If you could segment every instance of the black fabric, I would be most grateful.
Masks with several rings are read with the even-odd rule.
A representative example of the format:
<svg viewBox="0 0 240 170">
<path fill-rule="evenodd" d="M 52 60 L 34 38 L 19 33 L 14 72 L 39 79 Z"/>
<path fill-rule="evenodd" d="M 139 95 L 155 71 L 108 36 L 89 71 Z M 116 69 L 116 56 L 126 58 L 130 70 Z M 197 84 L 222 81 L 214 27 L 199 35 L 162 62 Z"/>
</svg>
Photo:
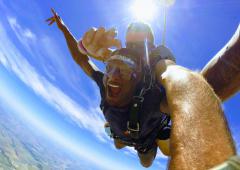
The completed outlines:
<svg viewBox="0 0 240 170">
<path fill-rule="evenodd" d="M 132 100 L 132 104 L 129 112 L 129 119 L 127 123 L 128 132 L 131 137 L 137 139 L 135 138 L 139 138 L 139 119 L 140 115 L 139 115 L 144 99 L 142 96 L 134 96 Z"/>
<path fill-rule="evenodd" d="M 99 88 L 100 92 L 102 98 L 104 98 L 105 91 L 103 83 L 103 79 L 104 75 L 101 71 L 94 71 L 91 77 L 92 77 L 92 78 L 97 84 Z"/>
<path fill-rule="evenodd" d="M 171 131 L 171 129 L 170 125 L 165 126 L 161 131 L 159 131 L 157 138 L 160 140 L 165 140 L 169 139 Z"/>
<path fill-rule="evenodd" d="M 96 83 L 98 85 L 101 97 L 101 102 L 100 107 L 103 112 L 104 112 L 105 96 L 105 90 L 104 86 L 103 81 L 104 74 L 100 71 L 94 71 L 92 75 L 92 78 Z"/>
<path fill-rule="evenodd" d="M 166 130 L 166 125 L 160 129 L 160 126 L 163 122 L 168 116 L 165 114 L 159 111 L 160 107 L 160 103 L 161 99 L 165 96 L 165 92 L 163 88 L 156 85 L 144 95 L 144 101 L 142 105 L 142 109 L 141 109 L 139 114 L 140 116 L 139 120 L 140 126 L 140 134 L 139 139 L 135 140 L 125 135 L 124 131 L 127 131 L 127 122 L 129 118 L 130 105 L 123 108 L 113 107 L 109 106 L 105 100 L 104 92 L 103 77 L 103 72 L 95 71 L 92 77 L 95 81 L 99 87 L 102 99 L 100 106 L 107 122 L 109 122 L 112 132 L 116 135 L 122 140 L 128 142 L 132 142 L 136 143 L 135 150 L 141 151 L 142 146 L 149 149 L 154 146 L 156 138 L 164 139 L 168 139 L 170 135 L 170 131 Z M 142 88 L 140 83 L 137 88 L 137 92 Z"/>
</svg>

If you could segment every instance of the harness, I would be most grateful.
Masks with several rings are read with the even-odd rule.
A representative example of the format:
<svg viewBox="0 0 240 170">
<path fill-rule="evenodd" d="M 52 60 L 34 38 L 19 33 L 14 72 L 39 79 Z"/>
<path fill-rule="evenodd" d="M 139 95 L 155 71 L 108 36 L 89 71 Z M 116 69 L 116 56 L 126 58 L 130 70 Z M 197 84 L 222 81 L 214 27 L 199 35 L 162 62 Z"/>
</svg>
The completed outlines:
<svg viewBox="0 0 240 170">
<path fill-rule="evenodd" d="M 110 126 L 105 127 L 106 132 L 110 137 L 114 139 L 118 139 L 124 144 L 128 146 L 132 146 L 141 153 L 146 153 L 154 144 L 155 140 L 151 140 L 154 138 L 154 139 L 158 138 L 158 132 L 162 129 L 169 124 L 170 119 L 169 117 L 165 117 L 161 122 L 160 126 L 157 128 L 153 130 L 155 131 L 150 133 L 154 133 L 154 136 L 151 136 L 151 138 L 146 137 L 146 138 L 143 142 L 139 141 L 140 131 L 141 129 L 139 120 L 140 116 L 140 111 L 142 107 L 144 100 L 144 96 L 147 92 L 153 88 L 155 80 L 153 78 L 151 68 L 150 70 L 148 66 L 144 68 L 145 71 L 143 79 L 143 84 L 141 89 L 133 98 L 132 104 L 130 108 L 129 114 L 129 118 L 127 122 L 127 135 L 132 139 L 127 138 L 125 139 L 116 135 L 111 129 Z"/>
<path fill-rule="evenodd" d="M 142 106 L 142 104 L 144 101 L 144 94 L 145 94 L 152 88 L 153 84 L 153 79 L 151 70 L 147 67 L 145 67 L 145 72 L 143 80 L 143 86 L 138 95 L 134 96 L 133 97 L 133 103 L 131 107 L 129 116 L 129 120 L 127 123 L 127 130 L 129 135 L 134 139 L 138 139 L 139 137 L 140 128 L 139 119 L 139 112 Z"/>
<path fill-rule="evenodd" d="M 127 121 L 127 129 L 126 133 L 127 135 L 126 139 L 122 137 L 117 136 L 111 129 L 110 127 L 106 128 L 105 128 L 109 135 L 111 137 L 115 139 L 120 139 L 121 142 L 126 145 L 135 147 L 136 150 L 142 153 L 146 153 L 155 143 L 155 139 L 159 138 L 161 130 L 166 126 L 168 126 L 168 125 L 170 121 L 170 117 L 168 116 L 163 116 L 161 120 L 160 125 L 149 132 L 148 136 L 144 137 L 144 139 L 140 139 L 140 131 L 142 130 L 140 126 L 140 116 L 141 110 L 144 100 L 144 95 L 149 91 L 154 88 L 155 82 L 155 80 L 152 74 L 152 70 L 150 66 L 147 40 L 145 40 L 145 51 L 144 68 L 144 72 L 142 84 L 141 89 L 133 96 L 132 100 L 132 104 L 130 107 L 129 113 L 129 117 Z M 160 54 L 160 52 L 158 48 L 157 49 L 151 52 L 151 54 L 152 58 L 156 58 L 157 60 L 157 56 L 161 56 L 162 59 L 166 55 Z M 100 105 L 102 105 L 102 110 L 104 110 L 104 102 Z M 168 54 L 167 57 L 168 59 Z"/>
</svg>

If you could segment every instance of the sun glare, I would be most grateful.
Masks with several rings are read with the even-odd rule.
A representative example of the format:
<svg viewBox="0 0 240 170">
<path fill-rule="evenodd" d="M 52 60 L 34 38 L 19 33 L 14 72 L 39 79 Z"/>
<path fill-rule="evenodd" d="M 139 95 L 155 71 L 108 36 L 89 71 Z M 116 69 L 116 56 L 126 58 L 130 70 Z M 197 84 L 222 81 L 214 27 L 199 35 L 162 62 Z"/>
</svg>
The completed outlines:
<svg viewBox="0 0 240 170">
<path fill-rule="evenodd" d="M 159 4 L 162 5 L 167 6 L 165 7 L 169 7 L 175 4 L 175 0 L 159 0 Z"/>
<path fill-rule="evenodd" d="M 166 8 L 171 6 L 174 5 L 175 1 L 176 0 L 134 0 L 131 6 L 130 7 L 130 12 L 131 12 L 134 19 L 147 22 L 150 22 L 154 20 L 157 14 L 158 10 L 160 10 L 159 6 L 160 7 L 166 7 Z"/>
<path fill-rule="evenodd" d="M 157 6 L 156 1 L 152 0 L 135 0 L 131 6 L 130 11 L 131 11 L 134 18 L 134 19 L 147 22 L 151 22 L 154 18 L 155 13 L 156 15 L 157 10 Z"/>
</svg>

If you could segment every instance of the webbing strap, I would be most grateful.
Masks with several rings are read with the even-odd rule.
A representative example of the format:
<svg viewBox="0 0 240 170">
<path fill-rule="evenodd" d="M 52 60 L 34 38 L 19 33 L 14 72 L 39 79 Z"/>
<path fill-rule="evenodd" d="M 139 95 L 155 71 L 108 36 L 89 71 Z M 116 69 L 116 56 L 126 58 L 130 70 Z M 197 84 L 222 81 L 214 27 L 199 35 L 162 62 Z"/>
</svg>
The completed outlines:
<svg viewBox="0 0 240 170">
<path fill-rule="evenodd" d="M 139 138 L 140 126 L 139 119 L 140 115 L 140 110 L 142 106 L 143 100 L 144 102 L 144 97 L 143 97 L 146 92 L 151 89 L 152 85 L 152 78 L 151 71 L 147 68 L 146 67 L 146 71 L 144 75 L 144 85 L 140 92 L 138 96 L 134 96 L 133 99 L 133 103 L 129 113 L 129 120 L 127 123 L 127 130 L 131 138 L 135 139 Z"/>
<path fill-rule="evenodd" d="M 133 104 L 130 111 L 129 117 L 129 121 L 127 123 L 127 129 L 130 136 L 135 139 L 139 138 L 140 125 L 139 122 L 139 112 L 141 107 L 144 100 L 144 98 L 139 96 L 134 96 L 133 100 Z"/>
</svg>

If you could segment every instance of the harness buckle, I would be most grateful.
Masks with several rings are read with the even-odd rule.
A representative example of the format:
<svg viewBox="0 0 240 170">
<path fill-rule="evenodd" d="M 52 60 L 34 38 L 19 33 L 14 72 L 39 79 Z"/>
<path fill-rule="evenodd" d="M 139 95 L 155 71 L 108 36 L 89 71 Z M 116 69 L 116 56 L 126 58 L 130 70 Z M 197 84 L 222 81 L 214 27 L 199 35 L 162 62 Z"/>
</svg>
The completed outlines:
<svg viewBox="0 0 240 170">
<path fill-rule="evenodd" d="M 140 127 L 139 123 L 136 123 L 136 129 L 130 126 L 130 122 L 128 120 L 127 124 L 127 128 L 131 133 L 131 131 L 135 132 L 139 132 L 140 131 Z"/>
<path fill-rule="evenodd" d="M 130 136 L 135 139 L 139 138 L 139 135 L 140 127 L 139 123 L 136 123 L 135 126 L 136 127 L 130 126 L 134 124 L 130 124 L 129 120 L 127 123 L 127 130 L 128 128 L 127 132 L 128 131 Z"/>
<path fill-rule="evenodd" d="M 144 97 L 140 96 L 133 96 L 134 102 L 134 104 L 138 104 L 143 103 L 144 99 Z M 134 107 L 137 107 L 137 105 L 134 105 Z"/>
</svg>

